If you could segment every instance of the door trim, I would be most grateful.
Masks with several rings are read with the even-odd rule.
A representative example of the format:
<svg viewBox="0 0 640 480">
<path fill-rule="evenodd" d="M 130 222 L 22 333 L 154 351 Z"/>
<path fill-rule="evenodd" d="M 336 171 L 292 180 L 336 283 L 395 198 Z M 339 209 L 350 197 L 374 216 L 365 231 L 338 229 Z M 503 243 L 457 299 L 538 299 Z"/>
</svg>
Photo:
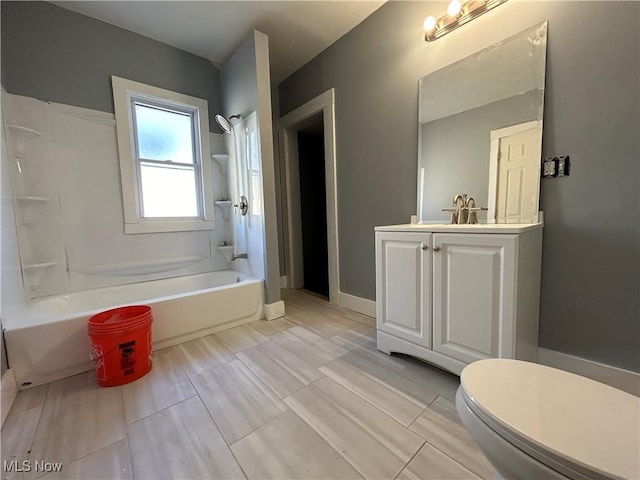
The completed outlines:
<svg viewBox="0 0 640 480">
<path fill-rule="evenodd" d="M 325 158 L 325 181 L 326 197 L 329 298 L 330 303 L 339 303 L 339 265 L 338 232 L 335 123 L 335 89 L 329 89 L 291 112 L 281 117 L 278 121 L 280 151 L 285 171 L 285 196 L 282 207 L 286 212 L 285 239 L 285 266 L 288 274 L 289 288 L 302 288 L 303 282 L 302 238 L 298 155 L 297 133 L 304 121 L 316 114 L 322 113 L 323 119 Z"/>
</svg>

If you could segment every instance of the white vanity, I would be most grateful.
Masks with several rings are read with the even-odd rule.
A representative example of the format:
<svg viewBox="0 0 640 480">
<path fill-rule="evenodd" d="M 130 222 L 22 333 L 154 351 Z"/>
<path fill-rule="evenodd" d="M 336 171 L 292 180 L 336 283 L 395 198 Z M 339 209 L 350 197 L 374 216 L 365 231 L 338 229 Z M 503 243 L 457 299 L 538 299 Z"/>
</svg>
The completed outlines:
<svg viewBox="0 0 640 480">
<path fill-rule="evenodd" d="M 412 355 L 459 374 L 465 365 L 479 359 L 495 357 L 514 358 L 535 361 L 537 350 L 542 237 L 542 224 L 425 225 L 377 226 L 375 230 L 376 253 L 377 337 L 378 349 L 386 353 L 396 352 Z"/>
<path fill-rule="evenodd" d="M 539 198 L 547 22 L 530 28 L 446 67 L 423 76 L 419 81 L 417 224 L 375 227 L 376 261 L 377 348 L 385 353 L 397 352 L 415 356 L 457 374 L 468 364 L 477 360 L 495 357 L 537 361 L 539 306 L 543 225 L 538 210 Z M 486 211 L 486 219 L 476 217 Z M 448 216 L 452 224 L 443 223 Z"/>
</svg>

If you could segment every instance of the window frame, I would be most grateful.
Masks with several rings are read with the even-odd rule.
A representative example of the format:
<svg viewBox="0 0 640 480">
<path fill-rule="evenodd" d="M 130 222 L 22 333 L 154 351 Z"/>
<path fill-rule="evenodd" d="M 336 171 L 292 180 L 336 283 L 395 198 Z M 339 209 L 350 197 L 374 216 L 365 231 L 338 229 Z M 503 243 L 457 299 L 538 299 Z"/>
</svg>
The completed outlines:
<svg viewBox="0 0 640 480">
<path fill-rule="evenodd" d="M 212 165 L 210 160 L 208 106 L 206 100 L 118 77 L 112 76 L 112 81 L 121 176 L 125 234 L 131 234 L 204 230 L 213 230 L 215 225 L 214 216 Z M 199 213 L 199 217 L 142 217 L 142 190 L 140 165 L 145 159 L 139 158 L 134 117 L 134 106 L 136 102 L 153 107 L 191 114 L 193 123 L 194 172 L 196 179 L 196 191 Z"/>
</svg>

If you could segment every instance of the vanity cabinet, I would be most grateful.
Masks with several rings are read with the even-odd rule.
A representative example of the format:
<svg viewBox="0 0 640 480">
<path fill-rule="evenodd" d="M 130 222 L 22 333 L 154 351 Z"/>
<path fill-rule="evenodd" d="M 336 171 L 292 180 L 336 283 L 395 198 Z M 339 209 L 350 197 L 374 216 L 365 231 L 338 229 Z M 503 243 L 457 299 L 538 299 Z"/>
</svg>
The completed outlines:
<svg viewBox="0 0 640 480">
<path fill-rule="evenodd" d="M 467 363 L 486 358 L 513 358 L 536 361 L 537 350 L 541 249 L 542 229 L 540 225 L 496 226 L 411 226 L 376 227 L 376 252 L 378 349 L 387 353 L 396 352 L 415 356 L 458 374 Z"/>
<path fill-rule="evenodd" d="M 377 267 L 379 288 L 377 292 L 384 291 L 382 295 L 377 295 L 377 326 L 378 330 L 423 347 L 428 348 L 432 347 L 431 326 L 432 305 L 431 292 L 432 276 L 431 233 L 386 232 L 376 236 Z"/>
</svg>

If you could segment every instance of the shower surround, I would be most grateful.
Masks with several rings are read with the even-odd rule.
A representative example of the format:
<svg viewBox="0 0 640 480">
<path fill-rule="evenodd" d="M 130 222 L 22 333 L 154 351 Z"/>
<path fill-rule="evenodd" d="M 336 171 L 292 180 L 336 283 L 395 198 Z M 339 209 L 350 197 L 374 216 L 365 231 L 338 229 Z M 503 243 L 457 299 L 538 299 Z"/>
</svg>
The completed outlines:
<svg viewBox="0 0 640 480">
<path fill-rule="evenodd" d="M 24 298 L 3 299 L 3 319 L 10 363 L 20 384 L 34 385 L 90 369 L 86 321 L 91 313 L 121 305 L 141 303 L 153 305 L 155 318 L 153 339 L 156 347 L 169 345 L 263 317 L 264 307 L 263 274 L 253 279 L 251 266 L 257 259 L 231 261 L 228 252 L 235 242 L 234 215 L 229 201 L 216 201 L 214 230 L 125 235 L 119 169 L 115 118 L 113 114 L 8 94 L 3 94 L 3 129 L 6 143 L 3 147 L 3 171 L 10 175 L 10 191 L 2 194 L 12 197 L 20 267 L 12 275 L 21 276 Z M 203 162 L 212 162 L 214 196 L 216 200 L 228 198 L 235 169 L 229 168 L 224 136 L 211 133 L 208 139 L 213 159 L 203 158 Z"/>
</svg>

